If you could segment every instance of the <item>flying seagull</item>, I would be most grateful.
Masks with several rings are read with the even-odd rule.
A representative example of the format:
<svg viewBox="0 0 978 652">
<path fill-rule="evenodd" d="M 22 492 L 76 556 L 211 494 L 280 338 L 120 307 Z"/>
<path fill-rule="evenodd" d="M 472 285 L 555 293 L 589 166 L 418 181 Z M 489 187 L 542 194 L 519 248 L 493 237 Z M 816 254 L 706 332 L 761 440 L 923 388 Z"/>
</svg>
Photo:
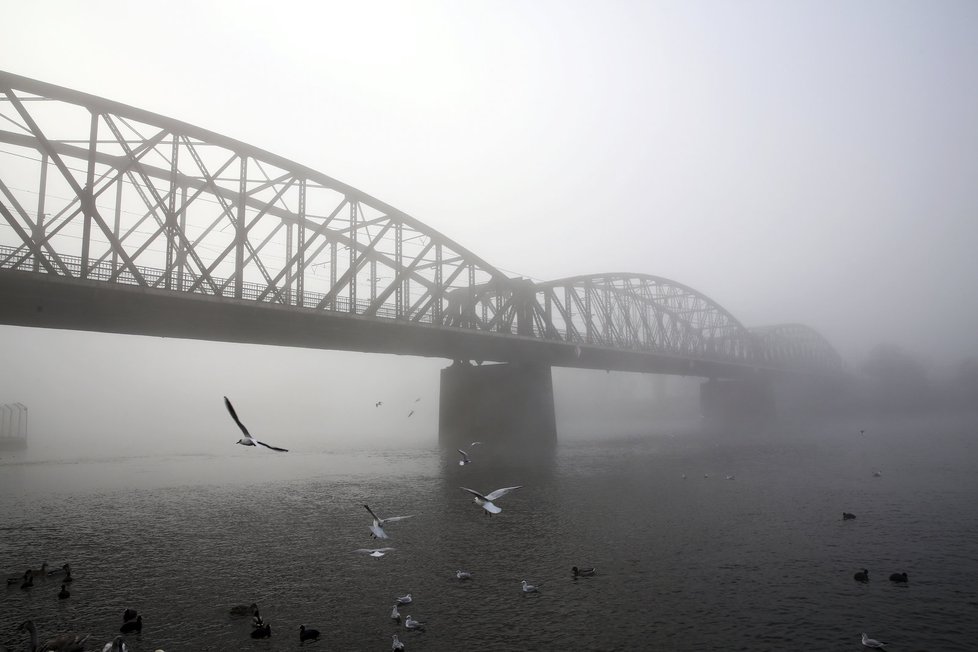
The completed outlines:
<svg viewBox="0 0 978 652">
<path fill-rule="evenodd" d="M 354 552 L 368 554 L 373 557 L 377 557 L 378 558 L 384 556 L 388 552 L 393 550 L 396 548 L 388 547 L 383 548 L 371 549 L 363 548 L 354 550 Z"/>
<path fill-rule="evenodd" d="M 469 457 L 466 452 L 461 449 L 457 449 L 462 458 L 459 461 L 459 465 L 462 466 L 471 463 L 471 459 Z"/>
<path fill-rule="evenodd" d="M 414 515 L 390 517 L 382 519 L 375 514 L 368 505 L 364 504 L 365 509 L 370 513 L 373 518 L 373 523 L 370 527 L 372 535 L 375 539 L 385 539 L 389 538 L 383 528 L 388 523 L 410 518 Z"/>
<path fill-rule="evenodd" d="M 288 452 L 287 449 L 276 447 L 257 440 L 250 433 L 240 420 L 237 415 L 229 399 L 225 396 L 224 398 L 225 404 L 229 413 L 244 435 L 241 439 L 235 443 L 247 446 L 253 446 L 260 445 L 275 451 L 282 452 Z"/>
<path fill-rule="evenodd" d="M 474 496 L 474 502 L 484 509 L 488 515 L 497 514 L 503 510 L 492 502 L 497 499 L 516 489 L 521 488 L 522 485 L 498 489 L 488 494 L 484 495 L 471 489 L 460 487 L 464 491 L 468 492 Z"/>
</svg>

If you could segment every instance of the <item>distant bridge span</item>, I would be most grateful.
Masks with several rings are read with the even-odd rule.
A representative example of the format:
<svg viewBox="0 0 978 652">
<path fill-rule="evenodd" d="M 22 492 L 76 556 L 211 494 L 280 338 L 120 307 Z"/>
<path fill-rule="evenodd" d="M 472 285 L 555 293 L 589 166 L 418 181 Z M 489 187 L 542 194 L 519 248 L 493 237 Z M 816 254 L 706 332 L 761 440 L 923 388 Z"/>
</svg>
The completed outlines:
<svg viewBox="0 0 978 652">
<path fill-rule="evenodd" d="M 637 273 L 595 274 L 541 283 L 511 277 L 436 230 L 372 196 L 321 173 L 258 148 L 196 126 L 102 98 L 0 71 L 0 323 L 21 325 L 433 356 L 459 360 L 495 361 L 731 378 L 769 374 L 834 376 L 842 372 L 841 358 L 824 338 L 803 325 L 748 329 L 710 297 L 674 281 Z"/>
</svg>

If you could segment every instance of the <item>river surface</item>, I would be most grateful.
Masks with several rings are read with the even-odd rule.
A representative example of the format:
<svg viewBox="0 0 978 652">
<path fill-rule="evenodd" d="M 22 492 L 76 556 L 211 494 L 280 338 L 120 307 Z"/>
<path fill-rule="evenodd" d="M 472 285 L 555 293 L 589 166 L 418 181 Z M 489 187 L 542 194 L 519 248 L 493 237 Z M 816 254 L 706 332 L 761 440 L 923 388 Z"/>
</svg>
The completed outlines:
<svg viewBox="0 0 978 652">
<path fill-rule="evenodd" d="M 685 430 L 631 438 L 561 441 L 551 454 L 516 456 L 493 450 L 491 442 L 471 448 L 473 464 L 461 467 L 456 453 L 429 447 L 382 450 L 311 450 L 286 454 L 231 445 L 182 454 L 59 459 L 57 455 L 0 453 L 0 560 L 7 575 L 47 561 L 52 568 L 71 562 L 70 599 L 58 600 L 60 582 L 51 577 L 28 589 L 0 586 L 0 643 L 19 651 L 28 641 L 16 626 L 31 617 L 43 637 L 67 630 L 90 632 L 96 650 L 117 634 L 125 607 L 136 608 L 145 618 L 141 634 L 127 636 L 131 650 L 389 650 L 393 632 L 414 650 L 860 650 L 860 632 L 890 643 L 889 650 L 974 651 L 978 644 L 978 425 L 903 421 L 807 426 L 787 425 L 730 433 Z M 229 616 L 230 606 L 257 602 L 273 633 L 269 640 L 251 640 L 249 620 Z M 524 485 L 498 501 L 503 512 L 489 519 L 459 486 L 487 491 L 513 485 Z M 427 632 L 411 632 L 389 619 L 394 597 L 409 593 L 415 601 L 400 612 L 426 623 Z M 365 502 L 382 516 L 415 515 L 389 526 L 386 543 L 371 540 Z M 299 624 L 320 629 L 321 641 L 299 644 Z M 379 544 L 396 548 L 380 559 L 352 552 Z M 595 577 L 572 579 L 573 565 L 597 567 Z M 907 571 L 908 585 L 890 583 L 889 574 Z M 852 580 L 859 568 L 869 568 L 868 584 Z M 523 595 L 522 579 L 539 586 L 539 593 Z M 455 570 L 468 570 L 475 579 L 459 583 Z M 843 522 L 842 511 L 854 512 L 858 518 Z"/>
</svg>

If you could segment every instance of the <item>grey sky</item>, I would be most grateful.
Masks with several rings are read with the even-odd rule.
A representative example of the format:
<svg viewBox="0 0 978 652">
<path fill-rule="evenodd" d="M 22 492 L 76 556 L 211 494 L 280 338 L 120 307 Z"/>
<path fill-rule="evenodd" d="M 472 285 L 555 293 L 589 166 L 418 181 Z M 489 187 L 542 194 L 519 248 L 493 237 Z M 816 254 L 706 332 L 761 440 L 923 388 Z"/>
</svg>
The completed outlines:
<svg viewBox="0 0 978 652">
<path fill-rule="evenodd" d="M 755 2 L 165 2 L 6 2 L 0 65 L 5 70 L 117 100 L 217 131 L 315 168 L 399 207 L 509 272 L 543 280 L 612 270 L 657 274 L 691 286 L 716 300 L 748 326 L 800 321 L 822 332 L 852 365 L 883 340 L 944 364 L 978 353 L 978 258 L 973 253 L 978 233 L 978 2 Z"/>
</svg>

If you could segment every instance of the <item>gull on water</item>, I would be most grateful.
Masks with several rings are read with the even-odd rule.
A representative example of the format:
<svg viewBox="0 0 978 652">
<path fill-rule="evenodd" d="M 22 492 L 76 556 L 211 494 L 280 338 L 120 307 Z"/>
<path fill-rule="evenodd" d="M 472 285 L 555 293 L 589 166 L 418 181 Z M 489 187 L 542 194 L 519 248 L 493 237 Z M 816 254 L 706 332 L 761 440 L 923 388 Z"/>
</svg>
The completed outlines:
<svg viewBox="0 0 978 652">
<path fill-rule="evenodd" d="M 129 648 L 125 642 L 124 637 L 120 635 L 115 637 L 111 642 L 105 644 L 102 649 L 102 652 L 129 652 Z"/>
<path fill-rule="evenodd" d="M 89 634 L 80 634 L 70 633 L 60 634 L 45 641 L 43 645 L 38 645 L 38 636 L 36 628 L 32 620 L 27 620 L 19 625 L 20 630 L 29 632 L 31 640 L 31 650 L 44 651 L 69 652 L 79 651 L 84 649 L 85 643 L 90 636 Z"/>
<path fill-rule="evenodd" d="M 277 447 L 269 445 L 254 438 L 240 420 L 237 415 L 229 399 L 225 395 L 224 400 L 227 409 L 234 421 L 242 432 L 244 436 L 235 443 L 247 446 L 253 446 L 260 445 L 275 451 L 282 452 L 288 452 L 287 449 Z"/>
<path fill-rule="evenodd" d="M 885 647 L 886 643 L 868 637 L 866 633 L 862 633 L 861 638 L 862 645 L 866 647 L 873 648 L 881 649 Z"/>
<path fill-rule="evenodd" d="M 425 631 L 425 627 L 423 623 L 416 620 L 410 615 L 407 615 L 405 622 L 405 626 L 407 629 L 424 632 Z"/>
<path fill-rule="evenodd" d="M 393 652 L 403 652 L 405 649 L 405 645 L 401 642 L 395 633 L 392 637 L 392 643 L 391 648 Z"/>
<path fill-rule="evenodd" d="M 538 586 L 529 584 L 525 579 L 521 581 L 522 587 L 522 592 L 527 593 L 538 592 Z"/>
<path fill-rule="evenodd" d="M 474 495 L 474 502 L 480 506 L 484 510 L 487 515 L 497 514 L 503 511 L 492 502 L 501 497 L 514 490 L 522 487 L 522 485 L 498 489 L 488 494 L 484 495 L 471 489 L 460 487 L 460 489 Z"/>
<path fill-rule="evenodd" d="M 392 608 L 390 616 L 392 620 L 393 620 L 400 624 L 401 620 L 401 616 L 398 609 L 398 604 L 394 604 Z"/>
<path fill-rule="evenodd" d="M 395 598 L 397 604 L 404 605 L 412 603 L 412 596 L 410 593 L 403 596 Z"/>
<path fill-rule="evenodd" d="M 882 472 L 880 470 L 876 470 L 874 471 L 873 472 L 873 477 L 880 477 L 882 476 Z"/>
<path fill-rule="evenodd" d="M 462 580 L 471 580 L 473 576 L 469 572 L 461 570 L 457 570 L 456 575 L 457 579 Z"/>
<path fill-rule="evenodd" d="M 377 548 L 373 549 L 367 548 L 362 548 L 354 550 L 353 552 L 367 554 L 373 557 L 378 558 L 383 556 L 389 552 L 396 549 L 392 547 L 385 547 L 383 548 Z"/>
<path fill-rule="evenodd" d="M 390 517 L 381 519 L 375 514 L 367 504 L 363 504 L 364 508 L 370 513 L 373 518 L 373 523 L 369 529 L 371 530 L 373 538 L 378 539 L 385 539 L 389 538 L 383 528 L 386 524 L 398 521 L 412 517 L 414 515 Z"/>
<path fill-rule="evenodd" d="M 466 452 L 461 449 L 457 449 L 461 456 L 461 458 L 459 461 L 459 465 L 462 466 L 471 463 L 471 459 L 469 457 Z"/>
</svg>

